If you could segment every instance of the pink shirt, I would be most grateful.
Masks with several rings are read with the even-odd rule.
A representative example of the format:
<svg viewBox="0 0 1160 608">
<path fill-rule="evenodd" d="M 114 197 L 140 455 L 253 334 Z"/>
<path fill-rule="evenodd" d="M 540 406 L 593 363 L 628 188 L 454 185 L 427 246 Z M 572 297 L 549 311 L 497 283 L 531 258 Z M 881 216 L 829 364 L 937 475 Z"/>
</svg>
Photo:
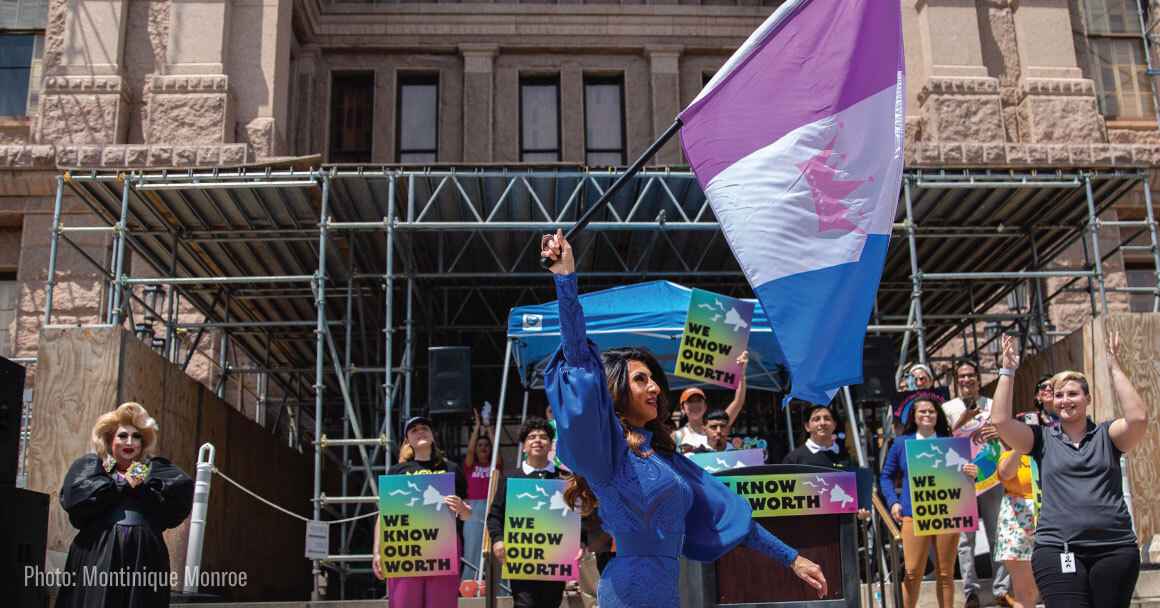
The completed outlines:
<svg viewBox="0 0 1160 608">
<path fill-rule="evenodd" d="M 467 483 L 467 500 L 486 500 L 489 486 L 490 472 L 486 466 L 473 465 L 470 467 L 465 467 L 464 472 Z"/>
</svg>

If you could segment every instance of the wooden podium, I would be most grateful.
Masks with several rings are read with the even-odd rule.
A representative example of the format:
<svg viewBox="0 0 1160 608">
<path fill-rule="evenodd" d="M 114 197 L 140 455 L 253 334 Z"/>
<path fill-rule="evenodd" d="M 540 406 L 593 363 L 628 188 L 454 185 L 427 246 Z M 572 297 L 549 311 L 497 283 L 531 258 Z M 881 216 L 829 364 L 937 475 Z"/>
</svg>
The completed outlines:
<svg viewBox="0 0 1160 608">
<path fill-rule="evenodd" d="M 744 547 L 738 547 L 713 564 L 681 559 L 681 581 L 682 608 L 706 607 L 765 608 L 858 608 L 860 604 L 860 583 L 857 548 L 857 523 L 855 514 L 755 517 L 757 522 L 803 555 L 821 566 L 829 586 L 827 597 L 819 599 L 815 590 L 804 583 L 790 570 L 782 567 L 764 555 Z M 764 465 L 730 470 L 718 474 L 731 477 L 812 473 L 834 473 L 834 470 L 805 465 Z"/>
</svg>

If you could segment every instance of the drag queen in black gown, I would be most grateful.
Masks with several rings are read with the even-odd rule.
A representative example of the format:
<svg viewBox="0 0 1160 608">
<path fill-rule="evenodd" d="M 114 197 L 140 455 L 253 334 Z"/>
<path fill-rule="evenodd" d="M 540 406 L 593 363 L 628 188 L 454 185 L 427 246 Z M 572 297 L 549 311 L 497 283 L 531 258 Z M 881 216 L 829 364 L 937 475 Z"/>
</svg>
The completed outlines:
<svg viewBox="0 0 1160 608">
<path fill-rule="evenodd" d="M 56 604 L 57 608 L 168 607 L 172 577 L 167 548 L 162 536 L 164 530 L 178 526 L 191 512 L 194 482 L 167 459 L 150 455 L 156 447 L 158 426 L 143 407 L 135 403 L 126 403 L 100 417 L 93 428 L 91 438 L 93 451 L 72 463 L 61 488 L 60 499 L 72 525 L 79 531 L 71 544 L 66 563 L 66 572 Z"/>
</svg>

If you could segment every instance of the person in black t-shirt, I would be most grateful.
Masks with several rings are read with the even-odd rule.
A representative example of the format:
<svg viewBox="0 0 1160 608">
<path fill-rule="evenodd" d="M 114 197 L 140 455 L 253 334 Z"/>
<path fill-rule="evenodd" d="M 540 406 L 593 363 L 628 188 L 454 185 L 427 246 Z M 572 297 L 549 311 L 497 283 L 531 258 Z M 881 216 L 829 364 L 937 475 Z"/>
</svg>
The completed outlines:
<svg viewBox="0 0 1160 608">
<path fill-rule="evenodd" d="M 530 417 L 525 421 L 519 436 L 525 458 L 517 470 L 501 478 L 487 516 L 486 524 L 495 559 L 502 563 L 505 559 L 504 537 L 503 533 L 506 508 L 507 478 L 559 479 L 562 474 L 548 458 L 555 436 L 555 431 L 544 418 Z M 565 587 L 565 582 L 528 580 L 510 580 L 514 606 L 518 608 L 555 608 L 560 605 Z"/>
<path fill-rule="evenodd" d="M 805 443 L 785 456 L 782 464 L 804 464 L 836 469 L 850 469 L 851 465 L 849 456 L 836 439 L 837 421 L 829 405 L 812 405 L 806 412 L 805 430 L 808 436 Z"/>
<path fill-rule="evenodd" d="M 462 523 L 470 518 L 472 509 L 464 499 L 467 493 L 466 480 L 460 468 L 453 462 L 447 459 L 435 443 L 431 420 L 422 416 L 416 416 L 407 421 L 403 432 L 405 443 L 400 453 L 400 463 L 390 466 L 388 475 L 412 475 L 451 472 L 455 476 L 455 495 L 443 497 L 443 502 L 456 517 L 459 546 L 462 551 Z M 458 594 L 459 575 L 453 575 L 404 577 L 388 579 L 388 595 L 392 605 L 420 608 L 439 608 L 456 605 Z M 381 562 L 382 516 L 376 519 L 373 570 L 376 577 L 384 579 Z"/>
</svg>

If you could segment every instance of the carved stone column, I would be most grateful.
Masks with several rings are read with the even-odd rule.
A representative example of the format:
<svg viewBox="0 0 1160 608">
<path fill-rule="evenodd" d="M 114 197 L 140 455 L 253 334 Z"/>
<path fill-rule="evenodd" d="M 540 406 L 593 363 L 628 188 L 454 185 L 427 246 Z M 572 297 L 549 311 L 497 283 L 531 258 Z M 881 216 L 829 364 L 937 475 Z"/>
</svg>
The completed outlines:
<svg viewBox="0 0 1160 608">
<path fill-rule="evenodd" d="M 661 135 L 672 123 L 681 109 L 680 98 L 679 62 L 683 48 L 679 46 L 651 46 L 646 49 L 650 62 L 651 80 L 652 124 L 652 142 Z M 674 138 L 659 150 L 650 164 L 681 164 L 681 153 L 678 138 Z M 626 162 L 635 161 L 635 153 L 630 151 Z"/>
<path fill-rule="evenodd" d="M 229 30 L 227 0 L 172 0 L 171 7 L 166 73 L 154 75 L 146 82 L 145 95 L 148 111 L 145 138 L 149 144 L 200 145 L 229 143 L 235 140 L 233 110 L 230 98 L 228 77 L 224 72 L 224 59 Z"/>
<path fill-rule="evenodd" d="M 493 158 L 494 123 L 495 119 L 493 104 L 495 86 L 494 81 L 494 63 L 498 50 L 497 45 L 475 44 L 464 44 L 459 47 L 464 64 L 463 103 L 463 161 L 468 162 L 491 162 Z"/>
<path fill-rule="evenodd" d="M 128 0 L 70 0 L 63 21 L 63 31 L 51 27 L 45 36 L 59 39 L 60 50 L 54 65 L 48 66 L 41 99 L 35 137 L 37 141 L 58 144 L 106 144 L 123 143 L 126 137 L 129 107 L 122 71 L 122 64 L 128 8 Z"/>
<path fill-rule="evenodd" d="M 997 79 L 989 75 L 983 61 L 977 9 L 975 0 L 918 0 L 916 7 L 919 23 L 919 31 L 928 77 L 916 96 L 925 125 L 924 139 L 934 142 L 1002 142 L 1005 138 L 1002 108 Z"/>
<path fill-rule="evenodd" d="M 1030 143 L 1055 144 L 1083 144 L 1107 141 L 1103 117 L 1099 112 L 1093 81 L 1084 77 L 1078 65 L 1073 38 L 1069 0 L 1020 0 L 1015 4 L 1014 16 L 1021 68 L 1019 115 L 1025 140 Z"/>
</svg>

